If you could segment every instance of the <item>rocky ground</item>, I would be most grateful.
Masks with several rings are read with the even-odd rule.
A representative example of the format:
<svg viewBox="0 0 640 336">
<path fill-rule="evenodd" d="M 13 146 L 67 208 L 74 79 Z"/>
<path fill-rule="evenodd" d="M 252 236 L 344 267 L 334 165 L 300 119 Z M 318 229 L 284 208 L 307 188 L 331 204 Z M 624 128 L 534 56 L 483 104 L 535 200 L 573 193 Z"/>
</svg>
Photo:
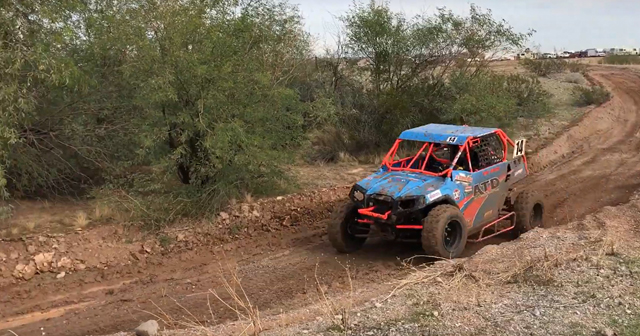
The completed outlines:
<svg viewBox="0 0 640 336">
<path fill-rule="evenodd" d="M 640 329 L 640 196 L 636 194 L 629 203 L 615 207 L 607 207 L 594 214 L 565 226 L 531 231 L 515 241 L 485 247 L 473 256 L 453 261 L 442 261 L 420 266 L 405 265 L 411 270 L 409 275 L 394 282 L 391 290 L 355 308 L 350 299 L 361 294 L 365 289 L 354 288 L 348 295 L 337 298 L 330 295 L 305 309 L 304 314 L 316 316 L 312 321 L 274 330 L 265 330 L 262 335 L 284 336 L 303 335 L 417 335 L 630 335 L 638 335 Z M 217 335 L 241 330 L 250 325 L 249 320 L 209 329 L 201 328 L 173 331 L 162 331 L 159 335 L 176 336 Z M 123 336 L 131 334 L 124 332 L 114 335 Z M 273 324 L 272 317 L 265 322 Z"/>
</svg>

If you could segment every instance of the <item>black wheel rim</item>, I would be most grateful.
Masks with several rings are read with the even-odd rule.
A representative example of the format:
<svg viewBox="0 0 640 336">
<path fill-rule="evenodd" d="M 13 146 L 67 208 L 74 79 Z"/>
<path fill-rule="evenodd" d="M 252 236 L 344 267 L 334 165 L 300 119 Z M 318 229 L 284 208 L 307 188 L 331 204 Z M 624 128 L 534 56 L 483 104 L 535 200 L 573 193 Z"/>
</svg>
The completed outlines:
<svg viewBox="0 0 640 336">
<path fill-rule="evenodd" d="M 444 238 L 443 240 L 445 249 L 449 252 L 454 252 L 458 246 L 461 240 L 462 236 L 462 228 L 461 223 L 455 220 L 451 220 L 445 227 L 444 234 L 443 232 Z"/>
<path fill-rule="evenodd" d="M 359 223 L 358 220 L 358 216 L 356 211 L 354 211 L 343 220 L 345 233 L 351 238 L 355 238 L 359 236 L 365 236 L 369 234 L 371 228 L 369 224 Z"/>
<path fill-rule="evenodd" d="M 530 217 L 530 224 L 531 228 L 541 227 L 542 226 L 543 214 L 543 209 L 542 205 L 538 203 L 539 204 L 535 204 L 531 212 Z"/>
</svg>

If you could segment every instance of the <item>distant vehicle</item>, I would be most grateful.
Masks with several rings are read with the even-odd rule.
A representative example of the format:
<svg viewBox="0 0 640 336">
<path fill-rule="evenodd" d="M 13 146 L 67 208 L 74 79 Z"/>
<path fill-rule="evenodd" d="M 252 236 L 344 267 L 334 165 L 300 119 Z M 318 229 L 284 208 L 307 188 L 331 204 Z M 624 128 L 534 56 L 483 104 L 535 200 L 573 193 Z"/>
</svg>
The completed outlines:
<svg viewBox="0 0 640 336">
<path fill-rule="evenodd" d="M 565 51 L 560 53 L 559 52 L 558 57 L 563 58 L 569 58 L 571 54 L 571 52 L 567 51 Z"/>
<path fill-rule="evenodd" d="M 557 55 L 552 53 L 543 53 L 542 57 L 548 59 L 553 59 L 557 58 Z"/>
<path fill-rule="evenodd" d="M 569 56 L 569 58 L 577 58 L 581 57 L 581 52 L 572 52 Z"/>
<path fill-rule="evenodd" d="M 585 56 L 586 57 L 597 57 L 598 52 L 597 51 L 595 48 L 590 48 L 592 49 L 587 49 L 584 51 L 583 52 Z"/>
<path fill-rule="evenodd" d="M 402 132 L 398 139 L 385 157 L 378 171 L 353 185 L 349 195 L 350 199 L 328 224 L 328 237 L 334 248 L 341 253 L 351 253 L 361 248 L 373 231 L 393 240 L 409 240 L 420 241 L 427 255 L 443 258 L 456 258 L 462 253 L 467 242 L 479 242 L 504 232 L 511 231 L 517 236 L 536 227 L 543 226 L 544 205 L 542 195 L 532 190 L 517 191 L 515 186 L 529 174 L 525 153 L 525 140 L 521 139 L 514 142 L 501 129 L 437 124 L 430 124 Z M 513 156 L 507 152 L 513 147 Z"/>
<path fill-rule="evenodd" d="M 604 52 L 597 52 L 596 56 L 599 57 L 605 57 L 607 54 Z"/>
</svg>

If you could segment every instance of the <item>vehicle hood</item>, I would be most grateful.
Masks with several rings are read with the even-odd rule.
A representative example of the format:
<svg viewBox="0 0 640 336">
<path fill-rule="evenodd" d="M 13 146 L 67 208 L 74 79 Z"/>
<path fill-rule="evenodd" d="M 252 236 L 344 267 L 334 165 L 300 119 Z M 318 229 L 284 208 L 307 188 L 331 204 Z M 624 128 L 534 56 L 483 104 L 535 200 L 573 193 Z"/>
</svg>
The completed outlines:
<svg viewBox="0 0 640 336">
<path fill-rule="evenodd" d="M 390 171 L 374 173 L 356 184 L 367 190 L 366 195 L 377 194 L 381 194 L 389 196 L 395 199 L 402 197 L 421 195 L 426 195 L 440 188 L 445 183 L 445 177 L 440 177 L 432 176 L 420 173 L 400 172 L 391 172 Z"/>
</svg>

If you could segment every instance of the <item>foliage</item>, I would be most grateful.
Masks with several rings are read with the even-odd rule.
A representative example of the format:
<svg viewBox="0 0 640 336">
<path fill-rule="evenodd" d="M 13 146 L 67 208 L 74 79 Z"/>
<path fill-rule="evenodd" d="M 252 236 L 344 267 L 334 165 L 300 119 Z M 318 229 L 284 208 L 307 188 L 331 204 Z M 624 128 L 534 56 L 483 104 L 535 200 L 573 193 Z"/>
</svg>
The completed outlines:
<svg viewBox="0 0 640 336">
<path fill-rule="evenodd" d="M 521 47 L 531 33 L 517 33 L 504 21 L 495 20 L 490 13 L 472 5 L 467 16 L 459 16 L 444 8 L 431 15 L 410 18 L 390 10 L 389 6 L 357 3 L 341 18 L 342 30 L 335 36 L 338 45 L 324 57 L 310 58 L 310 41 L 297 8 L 279 0 L 167 0 L 79 1 L 10 0 L 0 3 L 0 65 L 5 69 L 0 84 L 0 197 L 46 197 L 62 193 L 100 197 L 107 205 L 125 210 L 131 220 L 156 225 L 187 216 L 209 216 L 228 200 L 244 194 L 268 195 L 287 191 L 290 182 L 282 168 L 301 152 L 312 161 L 336 161 L 351 155 L 374 154 L 387 147 L 401 130 L 432 122 L 470 122 L 486 125 L 509 125 L 515 118 L 544 116 L 548 101 L 535 77 L 497 75 L 488 70 L 488 55 Z"/>
<path fill-rule="evenodd" d="M 608 55 L 599 61 L 600 64 L 625 65 L 640 64 L 640 57 L 636 55 Z"/>
<path fill-rule="evenodd" d="M 562 81 L 565 82 L 575 84 L 584 85 L 588 82 L 587 81 L 583 75 L 579 73 L 568 73 L 562 77 Z"/>
<path fill-rule="evenodd" d="M 467 123 L 473 125 L 499 127 L 505 128 L 510 127 L 517 118 L 537 118 L 546 115 L 550 110 L 548 102 L 549 95 L 542 87 L 538 79 L 534 77 L 528 77 L 517 75 L 502 75 L 489 72 L 485 72 L 478 76 L 471 77 L 461 72 L 453 75 L 450 82 L 449 89 L 454 98 L 442 117 L 443 121 L 453 123 L 462 119 Z"/>
<path fill-rule="evenodd" d="M 565 71 L 569 66 L 569 62 L 561 59 L 524 59 L 520 61 L 521 65 L 530 72 L 538 76 L 545 77 L 557 73 L 561 73 Z M 575 66 L 571 66 L 571 69 L 575 69 Z"/>
<path fill-rule="evenodd" d="M 599 106 L 605 103 L 611 99 L 611 93 L 603 87 L 599 86 L 587 87 L 578 86 L 574 88 L 574 102 L 576 106 L 582 107 L 586 106 L 593 105 Z"/>
<path fill-rule="evenodd" d="M 536 104 L 547 104 L 539 84 L 529 87 L 538 90 L 534 98 L 526 88 L 534 80 L 527 78 L 497 76 L 488 71 L 488 61 L 492 53 L 503 52 L 521 47 L 531 33 L 516 33 L 506 22 L 495 20 L 489 11 L 485 12 L 472 4 L 468 16 L 459 16 L 446 9 L 439 9 L 435 15 L 407 18 L 404 14 L 392 12 L 387 5 L 380 6 L 371 1 L 367 4 L 356 3 L 342 19 L 344 35 L 337 38 L 348 55 L 359 58 L 359 65 L 353 66 L 345 60 L 339 74 L 327 72 L 325 76 L 342 79 L 341 84 L 331 94 L 338 107 L 336 111 L 338 123 L 327 128 L 341 136 L 313 136 L 312 145 L 323 153 L 319 156 L 323 160 L 338 157 L 341 152 L 348 152 L 354 155 L 370 154 L 385 149 L 402 130 L 431 122 L 443 122 L 458 123 L 462 121 L 490 124 L 509 124 L 518 115 L 540 115 L 547 107 L 532 107 Z M 491 87 L 490 92 L 479 89 L 485 84 Z M 326 58 L 336 60 L 340 54 L 333 54 Z M 359 78 L 349 82 L 343 78 Z M 508 83 L 521 80 L 512 87 Z"/>
<path fill-rule="evenodd" d="M 587 65 L 579 62 L 567 62 L 567 69 L 572 73 L 585 73 L 587 69 Z"/>
</svg>

